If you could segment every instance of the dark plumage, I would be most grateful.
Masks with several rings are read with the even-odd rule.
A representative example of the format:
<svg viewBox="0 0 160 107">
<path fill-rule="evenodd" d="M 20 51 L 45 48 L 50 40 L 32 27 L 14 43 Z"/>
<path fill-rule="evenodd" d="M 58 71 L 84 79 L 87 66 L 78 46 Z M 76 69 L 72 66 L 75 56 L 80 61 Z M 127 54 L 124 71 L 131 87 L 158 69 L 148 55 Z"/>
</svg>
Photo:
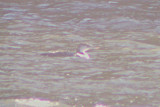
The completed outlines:
<svg viewBox="0 0 160 107">
<path fill-rule="evenodd" d="M 45 56 L 54 57 L 63 57 L 70 56 L 74 56 L 74 53 L 68 52 L 57 52 L 53 53 L 42 53 L 41 55 Z"/>
<path fill-rule="evenodd" d="M 73 52 L 74 53 L 70 52 L 57 52 L 59 51 L 55 52 L 44 53 L 40 54 L 44 56 L 55 57 L 68 57 L 66 56 L 70 57 L 68 56 L 74 56 L 83 57 L 89 59 L 89 55 L 85 52 L 88 51 L 91 47 L 91 46 L 87 44 L 80 44 L 77 49 L 75 53 Z"/>
</svg>

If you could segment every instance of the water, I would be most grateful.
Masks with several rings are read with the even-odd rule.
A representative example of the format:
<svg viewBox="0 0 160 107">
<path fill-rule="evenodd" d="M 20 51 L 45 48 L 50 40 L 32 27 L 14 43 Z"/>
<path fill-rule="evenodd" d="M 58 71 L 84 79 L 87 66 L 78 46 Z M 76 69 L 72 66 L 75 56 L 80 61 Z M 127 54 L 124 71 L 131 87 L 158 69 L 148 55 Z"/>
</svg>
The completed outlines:
<svg viewBox="0 0 160 107">
<path fill-rule="evenodd" d="M 0 12 L 0 73 L 0 102 L 4 107 L 23 106 L 28 107 L 32 105 L 25 105 L 35 101 L 35 103 L 43 102 L 49 107 L 47 104 L 49 100 L 51 107 L 53 103 L 60 107 L 62 106 L 66 107 L 70 106 L 83 107 L 105 106 L 113 107 L 126 106 L 141 107 L 160 106 L 160 90 L 159 80 L 160 72 L 160 45 L 159 41 L 160 27 L 160 15 L 159 8 L 160 2 L 155 0 L 150 1 L 146 0 L 136 1 L 123 0 L 111 1 L 89 1 L 91 0 L 83 1 L 82 0 L 76 1 L 69 0 L 60 1 L 56 0 L 52 1 L 27 1 L 16 1 L 1 1 L 0 4 L 1 11 Z M 95 47 L 100 47 L 89 52 L 91 59 L 86 59 L 75 57 L 54 57 L 42 56 L 41 53 L 45 53 L 54 50 L 58 50 L 75 51 L 76 47 L 81 43 L 88 43 Z M 24 99 L 28 100 L 27 104 Z"/>
</svg>

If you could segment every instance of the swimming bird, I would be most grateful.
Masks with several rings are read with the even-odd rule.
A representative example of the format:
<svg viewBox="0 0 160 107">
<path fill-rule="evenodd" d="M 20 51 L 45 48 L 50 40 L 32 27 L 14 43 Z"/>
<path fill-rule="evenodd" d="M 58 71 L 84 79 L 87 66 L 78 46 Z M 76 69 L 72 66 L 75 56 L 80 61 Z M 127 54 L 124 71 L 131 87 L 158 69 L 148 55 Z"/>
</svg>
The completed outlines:
<svg viewBox="0 0 160 107">
<path fill-rule="evenodd" d="M 57 57 L 70 57 L 75 56 L 87 59 L 90 59 L 90 57 L 88 53 L 86 52 L 92 48 L 91 45 L 87 44 L 82 44 L 78 45 L 76 52 L 67 52 L 63 51 L 65 52 L 57 51 L 46 53 L 45 53 L 40 54 L 44 56 Z"/>
</svg>

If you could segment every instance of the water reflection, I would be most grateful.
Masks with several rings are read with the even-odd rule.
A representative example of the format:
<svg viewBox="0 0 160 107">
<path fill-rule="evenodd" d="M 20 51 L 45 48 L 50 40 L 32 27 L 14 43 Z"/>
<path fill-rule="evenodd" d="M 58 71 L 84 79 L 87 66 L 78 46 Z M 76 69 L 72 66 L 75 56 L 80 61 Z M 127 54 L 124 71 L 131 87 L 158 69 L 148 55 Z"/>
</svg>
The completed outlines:
<svg viewBox="0 0 160 107">
<path fill-rule="evenodd" d="M 14 107 L 12 106 L 21 107 L 63 107 L 61 106 L 66 107 L 71 107 L 65 104 L 63 104 L 59 102 L 54 101 L 56 102 L 53 102 L 46 100 L 31 98 L 27 99 L 12 99 L 6 100 L 2 102 L 1 100 L 0 104 L 1 102 L 1 106 L 6 107 Z"/>
</svg>

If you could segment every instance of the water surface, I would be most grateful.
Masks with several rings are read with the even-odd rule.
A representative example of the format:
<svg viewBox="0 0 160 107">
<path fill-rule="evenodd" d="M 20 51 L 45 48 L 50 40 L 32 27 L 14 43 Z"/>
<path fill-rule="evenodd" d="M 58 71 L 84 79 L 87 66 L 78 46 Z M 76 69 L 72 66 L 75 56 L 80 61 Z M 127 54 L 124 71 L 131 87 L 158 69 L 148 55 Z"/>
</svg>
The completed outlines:
<svg viewBox="0 0 160 107">
<path fill-rule="evenodd" d="M 103 105 L 103 106 L 118 107 L 126 106 L 141 107 L 156 107 L 160 105 L 160 96 L 159 98 L 160 91 L 160 71 L 160 20 L 160 2 L 156 0 L 148 1 L 150 0 L 132 1 L 126 0 L 106 1 L 104 0 L 100 1 L 96 0 L 92 1 L 74 0 L 66 0 L 60 1 L 56 0 L 52 1 L 33 1 L 29 0 L 18 1 L 20 0 L 10 1 L 0 1 L 0 25 L 0 87 L 0 96 L 1 102 L 4 106 L 13 107 L 14 103 L 18 105 L 26 99 L 40 102 L 50 101 L 51 103 L 56 102 L 63 105 L 55 105 L 60 107 L 62 106 L 91 107 Z M 91 59 L 86 59 L 75 57 L 50 57 L 41 55 L 41 53 L 45 53 L 54 50 L 64 50 L 74 52 L 77 46 L 82 43 L 88 43 L 95 47 L 100 47 L 89 52 Z"/>
</svg>

